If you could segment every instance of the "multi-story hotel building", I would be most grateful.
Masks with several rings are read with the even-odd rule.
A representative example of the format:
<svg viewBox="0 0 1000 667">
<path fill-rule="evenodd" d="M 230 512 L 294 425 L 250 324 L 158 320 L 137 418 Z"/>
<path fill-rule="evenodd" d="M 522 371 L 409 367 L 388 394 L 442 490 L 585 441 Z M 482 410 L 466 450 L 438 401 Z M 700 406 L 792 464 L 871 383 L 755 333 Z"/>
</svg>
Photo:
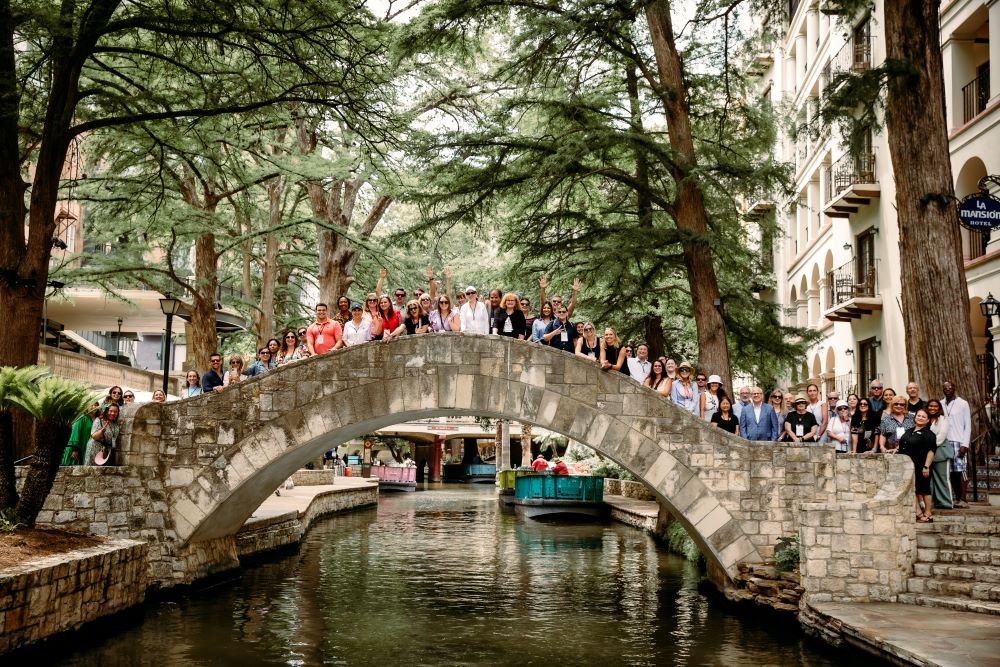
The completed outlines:
<svg viewBox="0 0 1000 667">
<path fill-rule="evenodd" d="M 818 134 L 785 132 L 776 149 L 779 157 L 794 166 L 794 195 L 789 201 L 759 201 L 750 206 L 750 216 L 774 216 L 780 233 L 772 244 L 763 243 L 763 252 L 772 254 L 777 287 L 761 296 L 780 305 L 785 323 L 819 330 L 821 337 L 796 364 L 789 382 L 794 390 L 814 381 L 826 390 L 852 391 L 877 377 L 900 393 L 908 381 L 903 320 L 900 303 L 901 285 L 894 181 L 886 130 L 872 130 L 860 152 L 848 152 L 836 128 L 823 128 Z M 959 198 L 977 192 L 982 178 L 1000 174 L 1000 75 L 989 63 L 1000 57 L 1000 0 L 945 0 L 940 15 L 948 128 L 956 194 Z M 886 57 L 881 0 L 874 0 L 865 13 L 851 17 L 830 13 L 825 0 L 806 2 L 789 0 L 787 16 L 772 47 L 757 54 L 752 69 L 760 78 L 761 93 L 787 115 L 787 125 L 813 116 L 837 70 L 876 68 Z M 1000 297 L 1000 231 L 991 236 L 961 229 L 971 315 L 970 322 L 979 362 L 986 385 L 993 383 L 991 325 L 1000 338 L 1000 318 L 988 323 L 978 304 L 990 294 Z M 1000 189 L 1000 179 L 988 186 L 995 195 Z M 923 394 L 938 394 L 940 388 L 923 388 Z"/>
</svg>

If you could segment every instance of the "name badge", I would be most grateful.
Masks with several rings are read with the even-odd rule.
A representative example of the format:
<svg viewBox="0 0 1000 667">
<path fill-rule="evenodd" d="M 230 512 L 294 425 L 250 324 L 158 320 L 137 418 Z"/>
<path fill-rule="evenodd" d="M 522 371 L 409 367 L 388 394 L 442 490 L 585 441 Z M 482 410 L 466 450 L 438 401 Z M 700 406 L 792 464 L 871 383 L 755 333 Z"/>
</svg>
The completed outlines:
<svg viewBox="0 0 1000 667">
<path fill-rule="evenodd" d="M 800 424 L 799 424 L 795 426 L 795 433 L 797 437 L 801 437 L 804 436 L 804 425 Z"/>
<path fill-rule="evenodd" d="M 317 336 L 315 340 L 315 344 L 323 344 L 324 338 L 323 334 L 321 334 Z"/>
<path fill-rule="evenodd" d="M 901 438 L 905 432 L 904 428 L 900 426 L 901 427 L 896 427 L 896 436 L 897 440 Z"/>
<path fill-rule="evenodd" d="M 563 329 L 560 334 L 560 338 L 562 342 L 568 342 L 568 332 L 564 329 Z"/>
</svg>

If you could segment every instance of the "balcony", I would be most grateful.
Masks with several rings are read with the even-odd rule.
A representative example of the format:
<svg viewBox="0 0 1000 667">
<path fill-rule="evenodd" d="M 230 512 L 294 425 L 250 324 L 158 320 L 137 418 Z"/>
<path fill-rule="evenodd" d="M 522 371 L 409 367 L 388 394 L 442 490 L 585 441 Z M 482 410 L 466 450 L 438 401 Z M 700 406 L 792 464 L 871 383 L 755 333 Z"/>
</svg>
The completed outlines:
<svg viewBox="0 0 1000 667">
<path fill-rule="evenodd" d="M 855 36 L 848 41 L 830 61 L 828 71 L 830 76 L 842 72 L 861 72 L 871 69 L 872 63 L 872 51 L 870 38 L 866 38 Z"/>
<path fill-rule="evenodd" d="M 969 123 L 976 117 L 984 112 L 990 99 L 990 69 L 988 63 L 981 68 L 974 79 L 962 88 L 963 110 L 963 124 Z"/>
<path fill-rule="evenodd" d="M 877 181 L 875 167 L 875 154 L 865 153 L 858 156 L 847 154 L 834 164 L 826 168 L 826 196 L 824 208 L 824 214 L 832 218 L 847 218 L 857 213 L 862 206 L 870 205 L 872 200 L 880 197 L 880 187 Z"/>
<path fill-rule="evenodd" d="M 878 270 L 878 260 L 874 260 L 868 267 L 861 269 L 854 260 L 828 273 L 827 274 L 827 301 L 830 306 L 824 314 L 827 319 L 834 322 L 848 322 L 882 309 L 882 299 L 878 292 L 877 282 Z"/>
</svg>

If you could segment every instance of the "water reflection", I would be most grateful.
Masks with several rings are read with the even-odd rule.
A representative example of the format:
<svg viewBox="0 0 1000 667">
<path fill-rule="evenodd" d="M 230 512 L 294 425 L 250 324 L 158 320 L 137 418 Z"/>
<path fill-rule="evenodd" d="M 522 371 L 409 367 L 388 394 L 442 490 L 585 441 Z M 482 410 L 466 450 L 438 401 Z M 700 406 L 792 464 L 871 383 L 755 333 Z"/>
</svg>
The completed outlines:
<svg viewBox="0 0 1000 667">
<path fill-rule="evenodd" d="M 530 522 L 499 511 L 491 487 L 439 487 L 431 491 L 382 498 L 379 508 L 332 518 L 315 527 L 297 553 L 257 563 L 243 571 L 236 580 L 175 601 L 150 604 L 115 635 L 80 636 L 77 647 L 56 652 L 50 647 L 44 657 L 58 664 L 111 666 L 144 664 L 199 665 L 380 665 L 406 663 L 418 665 L 633 665 L 834 664 L 829 654 L 787 632 L 778 632 L 742 621 L 711 603 L 695 590 L 699 575 L 694 565 L 664 553 L 642 532 L 615 524 L 552 525 Z"/>
</svg>

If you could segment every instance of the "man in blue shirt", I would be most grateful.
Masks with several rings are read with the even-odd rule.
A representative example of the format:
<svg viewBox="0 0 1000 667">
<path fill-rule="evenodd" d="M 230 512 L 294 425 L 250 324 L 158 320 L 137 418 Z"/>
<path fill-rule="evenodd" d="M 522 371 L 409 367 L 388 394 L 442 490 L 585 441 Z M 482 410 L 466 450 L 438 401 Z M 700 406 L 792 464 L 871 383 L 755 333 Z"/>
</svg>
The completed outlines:
<svg viewBox="0 0 1000 667">
<path fill-rule="evenodd" d="M 203 393 L 209 393 L 213 391 L 220 392 L 223 390 L 223 379 L 220 373 L 222 358 L 219 353 L 215 352 L 210 355 L 210 369 L 202 375 L 202 387 Z"/>
<path fill-rule="evenodd" d="M 575 342 L 578 335 L 576 328 L 568 319 L 568 311 L 566 306 L 560 305 L 556 307 L 556 319 L 549 323 L 542 338 L 544 342 L 552 347 L 571 353 L 575 353 Z"/>
<path fill-rule="evenodd" d="M 742 409 L 739 419 L 740 435 L 748 440 L 759 441 L 776 441 L 778 436 L 778 423 L 777 416 L 772 407 L 763 402 L 763 390 L 759 387 L 751 387 L 750 392 L 751 402 Z"/>
</svg>

